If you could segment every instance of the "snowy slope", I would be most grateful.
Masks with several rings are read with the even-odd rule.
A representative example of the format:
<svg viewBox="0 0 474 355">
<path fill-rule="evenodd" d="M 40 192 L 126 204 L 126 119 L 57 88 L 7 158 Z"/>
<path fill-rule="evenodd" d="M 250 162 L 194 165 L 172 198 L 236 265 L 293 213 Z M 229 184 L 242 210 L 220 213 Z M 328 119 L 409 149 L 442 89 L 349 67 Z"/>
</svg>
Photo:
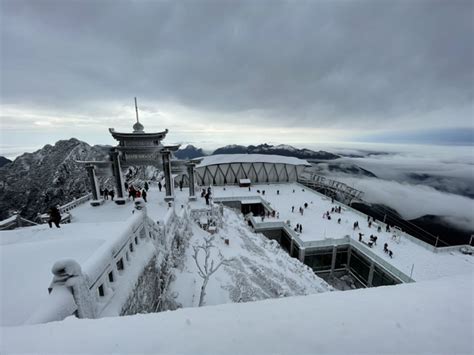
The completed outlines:
<svg viewBox="0 0 474 355">
<path fill-rule="evenodd" d="M 213 305 L 234 302 L 244 302 L 289 296 L 310 294 L 329 291 L 333 288 L 316 275 L 310 268 L 291 257 L 274 241 L 269 240 L 262 235 L 251 232 L 243 221 L 243 217 L 232 210 L 225 208 L 224 213 L 225 226 L 216 234 L 212 238 L 214 246 L 211 256 L 215 263 L 219 262 L 218 254 L 219 250 L 225 259 L 234 259 L 228 265 L 220 268 L 211 278 L 207 287 L 205 305 Z M 176 279 L 171 286 L 171 292 L 177 294 L 176 301 L 185 307 L 198 306 L 199 297 L 202 280 L 197 274 L 197 267 L 192 257 L 193 251 L 192 246 L 202 244 L 204 239 L 211 235 L 195 224 L 189 244 L 186 250 L 182 267 L 174 271 Z M 224 243 L 225 238 L 229 239 L 229 246 Z"/>
<path fill-rule="evenodd" d="M 32 352 L 37 353 L 147 353 L 186 354 L 307 354 L 326 353 L 351 354 L 355 353 L 378 354 L 472 354 L 474 350 L 472 317 L 473 311 L 473 274 L 466 274 L 454 277 L 397 286 L 362 289 L 346 292 L 333 292 L 314 295 L 246 303 L 183 309 L 171 312 L 94 320 L 82 320 L 71 317 L 65 321 L 33 326 L 1 328 L 2 338 L 0 353 Z"/>
</svg>

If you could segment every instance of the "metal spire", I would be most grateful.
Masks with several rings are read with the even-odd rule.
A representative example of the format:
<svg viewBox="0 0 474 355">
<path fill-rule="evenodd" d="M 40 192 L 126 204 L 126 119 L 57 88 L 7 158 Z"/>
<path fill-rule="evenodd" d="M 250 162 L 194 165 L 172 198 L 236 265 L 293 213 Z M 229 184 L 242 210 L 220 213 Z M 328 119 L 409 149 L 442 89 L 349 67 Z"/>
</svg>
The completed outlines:
<svg viewBox="0 0 474 355">
<path fill-rule="evenodd" d="M 139 122 L 138 110 L 137 103 L 137 99 L 135 96 L 134 100 L 135 98 L 135 102 L 136 118 L 138 124 Z"/>
</svg>

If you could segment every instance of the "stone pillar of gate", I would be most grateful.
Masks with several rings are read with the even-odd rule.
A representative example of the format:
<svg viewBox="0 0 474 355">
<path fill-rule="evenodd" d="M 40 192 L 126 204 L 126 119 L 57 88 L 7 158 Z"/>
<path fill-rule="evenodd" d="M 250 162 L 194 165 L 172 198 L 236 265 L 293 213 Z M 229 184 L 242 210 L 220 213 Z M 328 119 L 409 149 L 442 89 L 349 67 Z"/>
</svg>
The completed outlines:
<svg viewBox="0 0 474 355">
<path fill-rule="evenodd" d="M 99 189 L 95 172 L 95 166 L 93 165 L 87 165 L 86 168 L 91 186 L 92 195 L 93 199 L 91 202 L 92 207 L 93 206 L 97 206 L 101 204 L 100 197 Z"/>
<path fill-rule="evenodd" d="M 174 200 L 174 184 L 171 173 L 171 165 L 170 156 L 171 152 L 169 150 L 165 149 L 161 151 L 163 163 L 163 170 L 165 177 L 165 189 L 166 193 L 165 197 L 165 201 L 169 202 Z"/>
<path fill-rule="evenodd" d="M 124 179 L 122 173 L 119 152 L 116 150 L 112 150 L 110 153 L 112 164 L 113 174 L 115 178 L 117 197 L 115 200 L 115 203 L 121 205 L 125 204 L 126 198 L 125 200 L 125 196 Z"/>
<path fill-rule="evenodd" d="M 196 164 L 192 162 L 188 162 L 186 165 L 187 169 L 189 184 L 189 201 L 193 201 L 196 200 L 195 191 L 195 183 L 194 172 L 195 166 Z"/>
</svg>

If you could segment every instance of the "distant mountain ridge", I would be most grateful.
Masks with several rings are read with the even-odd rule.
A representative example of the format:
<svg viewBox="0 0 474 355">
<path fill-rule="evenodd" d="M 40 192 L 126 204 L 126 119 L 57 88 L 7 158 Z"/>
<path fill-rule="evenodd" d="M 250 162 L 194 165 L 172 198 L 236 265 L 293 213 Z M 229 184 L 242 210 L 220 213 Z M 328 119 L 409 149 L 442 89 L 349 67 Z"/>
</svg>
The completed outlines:
<svg viewBox="0 0 474 355">
<path fill-rule="evenodd" d="M 192 145 L 187 145 L 186 147 L 175 152 L 174 155 L 179 159 L 192 159 L 204 156 L 206 155 L 203 150 Z"/>
<path fill-rule="evenodd" d="M 228 145 L 217 149 L 209 155 L 228 154 L 253 154 L 276 155 L 299 158 L 309 160 L 331 160 L 339 158 L 341 156 L 324 151 L 315 151 L 308 149 L 299 149 L 289 145 L 276 145 L 262 144 L 257 146 L 251 145 L 247 146 L 239 145 Z M 202 150 L 191 145 L 179 150 L 175 154 L 175 156 L 181 159 L 190 159 L 206 155 Z"/>
</svg>

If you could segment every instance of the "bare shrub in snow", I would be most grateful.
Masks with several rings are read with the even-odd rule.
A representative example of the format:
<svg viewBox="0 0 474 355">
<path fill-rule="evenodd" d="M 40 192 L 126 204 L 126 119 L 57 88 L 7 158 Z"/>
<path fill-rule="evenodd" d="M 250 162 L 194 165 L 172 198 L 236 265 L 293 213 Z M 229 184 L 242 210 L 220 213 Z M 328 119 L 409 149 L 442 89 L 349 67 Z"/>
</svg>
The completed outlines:
<svg viewBox="0 0 474 355">
<path fill-rule="evenodd" d="M 222 255 L 219 250 L 219 262 L 215 265 L 214 260 L 210 260 L 211 258 L 211 250 L 214 246 L 210 237 L 204 239 L 203 245 L 193 246 L 194 253 L 193 258 L 198 269 L 198 275 L 203 279 L 203 283 L 201 287 L 200 297 L 199 302 L 199 308 L 204 304 L 205 290 L 210 277 L 223 265 L 228 265 L 232 259 L 224 259 Z M 199 260 L 199 252 L 202 250 L 204 253 L 204 263 L 202 266 Z"/>
</svg>

